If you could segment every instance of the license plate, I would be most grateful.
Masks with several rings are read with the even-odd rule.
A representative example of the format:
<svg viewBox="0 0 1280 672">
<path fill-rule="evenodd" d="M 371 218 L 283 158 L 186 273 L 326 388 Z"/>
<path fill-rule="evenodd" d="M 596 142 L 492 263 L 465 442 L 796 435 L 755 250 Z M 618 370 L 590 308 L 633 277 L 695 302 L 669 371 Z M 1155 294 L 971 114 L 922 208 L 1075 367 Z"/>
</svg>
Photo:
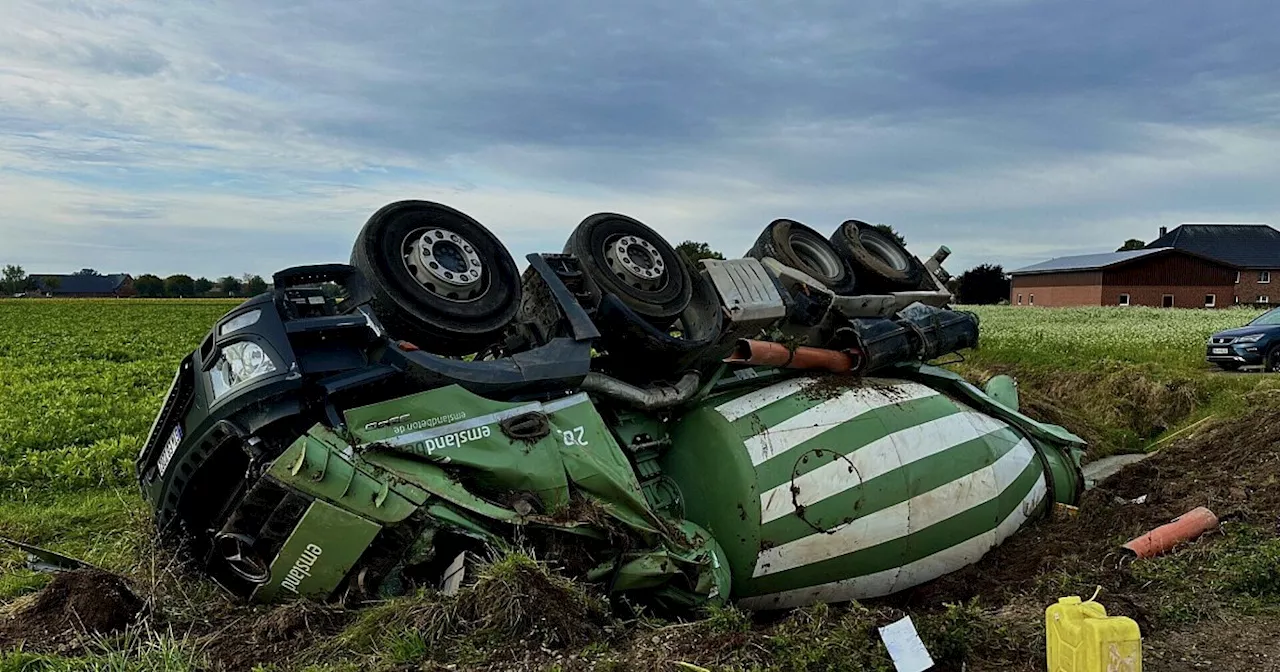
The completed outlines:
<svg viewBox="0 0 1280 672">
<path fill-rule="evenodd" d="M 1229 353 L 1229 349 L 1224 347 L 1216 347 L 1212 349 L 1212 354 L 1219 355 L 1224 355 Z"/>
<path fill-rule="evenodd" d="M 172 458 L 183 437 L 182 429 L 179 424 L 174 429 L 167 441 L 158 460 L 157 468 L 160 474 L 164 474 Z"/>
</svg>

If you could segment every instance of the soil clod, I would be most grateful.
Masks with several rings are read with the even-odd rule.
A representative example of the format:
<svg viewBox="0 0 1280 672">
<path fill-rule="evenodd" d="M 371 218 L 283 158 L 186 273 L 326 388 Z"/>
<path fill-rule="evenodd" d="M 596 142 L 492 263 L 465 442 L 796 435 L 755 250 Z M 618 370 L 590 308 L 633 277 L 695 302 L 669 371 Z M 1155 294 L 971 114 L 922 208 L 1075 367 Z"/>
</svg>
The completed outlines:
<svg viewBox="0 0 1280 672">
<path fill-rule="evenodd" d="M 74 633 L 108 634 L 121 631 L 137 620 L 145 603 L 133 593 L 124 579 L 114 574 L 95 569 L 81 569 L 57 574 L 50 583 L 37 594 L 32 602 L 10 617 L 6 623 L 0 624 L 0 643 L 25 642 L 38 647 L 56 643 L 66 635 Z"/>
</svg>

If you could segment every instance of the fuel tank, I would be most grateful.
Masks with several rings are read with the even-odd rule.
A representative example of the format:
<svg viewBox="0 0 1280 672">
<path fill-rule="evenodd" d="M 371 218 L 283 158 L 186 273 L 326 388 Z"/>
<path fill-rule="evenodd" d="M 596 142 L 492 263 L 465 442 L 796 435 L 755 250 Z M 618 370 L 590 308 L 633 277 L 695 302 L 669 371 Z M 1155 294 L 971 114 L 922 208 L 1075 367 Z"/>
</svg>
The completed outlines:
<svg viewBox="0 0 1280 672">
<path fill-rule="evenodd" d="M 1067 451 L 1026 430 L 1030 420 L 970 387 L 972 395 L 945 394 L 936 386 L 905 379 L 869 378 L 833 386 L 828 379 L 794 378 L 764 387 L 710 397 L 676 421 L 662 469 L 679 487 L 685 517 L 708 530 L 720 542 L 731 566 L 734 598 L 745 608 L 768 609 L 876 597 L 913 587 L 975 562 L 1025 524 L 1050 509 L 1054 499 L 1073 504 L 1078 496 L 1078 464 Z"/>
</svg>

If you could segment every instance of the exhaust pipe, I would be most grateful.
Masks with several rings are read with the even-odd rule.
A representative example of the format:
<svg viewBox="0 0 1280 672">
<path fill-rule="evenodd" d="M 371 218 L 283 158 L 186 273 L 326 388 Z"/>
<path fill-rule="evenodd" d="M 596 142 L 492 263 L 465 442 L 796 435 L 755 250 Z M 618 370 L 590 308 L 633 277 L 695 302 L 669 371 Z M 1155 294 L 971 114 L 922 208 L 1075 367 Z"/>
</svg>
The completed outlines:
<svg viewBox="0 0 1280 672">
<path fill-rule="evenodd" d="M 748 339 L 738 340 L 734 352 L 723 361 L 730 363 L 797 369 L 824 370 L 837 373 L 856 373 L 862 369 L 863 359 L 859 351 L 853 349 L 841 351 L 803 346 L 792 349 L 778 343 Z"/>
<path fill-rule="evenodd" d="M 640 410 L 651 411 L 675 406 L 692 398 L 699 390 L 700 376 L 695 372 L 686 373 L 675 385 L 656 385 L 643 388 L 600 373 L 592 372 L 587 374 L 580 386 L 582 390 L 620 401 Z"/>
</svg>

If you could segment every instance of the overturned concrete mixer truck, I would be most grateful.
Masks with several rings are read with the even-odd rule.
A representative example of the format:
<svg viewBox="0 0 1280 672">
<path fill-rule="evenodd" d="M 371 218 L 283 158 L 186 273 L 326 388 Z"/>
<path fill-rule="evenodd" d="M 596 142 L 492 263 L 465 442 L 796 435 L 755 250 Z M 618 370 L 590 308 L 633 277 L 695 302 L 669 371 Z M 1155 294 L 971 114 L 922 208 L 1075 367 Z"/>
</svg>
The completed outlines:
<svg viewBox="0 0 1280 672">
<path fill-rule="evenodd" d="M 468 215 L 438 203 L 402 200 L 373 213 L 356 239 L 349 263 L 296 267 L 275 274 L 273 289 L 230 310 L 181 364 L 136 464 L 140 486 L 164 535 L 181 539 L 200 567 L 224 588 L 245 599 L 370 599 L 456 581 L 471 563 L 509 548 L 529 547 L 560 570 L 627 601 L 676 610 L 727 601 L 762 610 L 881 596 L 917 585 L 973 563 L 1028 522 L 1081 495 L 1080 438 L 1020 413 L 1015 383 L 999 376 L 980 388 L 932 362 L 978 344 L 977 316 L 950 309 L 944 248 L 923 262 L 876 228 L 850 219 L 828 238 L 792 219 L 771 222 L 744 258 L 692 263 L 645 224 L 620 214 L 593 214 L 575 228 L 561 253 L 529 254 L 523 274 L 497 237 Z"/>
</svg>

